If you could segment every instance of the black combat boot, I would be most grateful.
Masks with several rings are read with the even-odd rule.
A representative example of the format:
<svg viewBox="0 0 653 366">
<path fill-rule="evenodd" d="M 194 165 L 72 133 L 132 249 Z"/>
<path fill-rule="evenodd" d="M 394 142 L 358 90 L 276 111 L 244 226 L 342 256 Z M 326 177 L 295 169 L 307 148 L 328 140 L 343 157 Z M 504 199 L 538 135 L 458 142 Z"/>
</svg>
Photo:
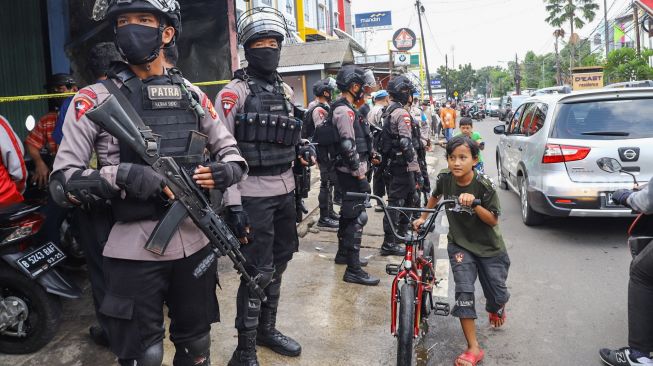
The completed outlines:
<svg viewBox="0 0 653 366">
<path fill-rule="evenodd" d="M 327 209 L 320 209 L 320 217 L 317 223 L 318 228 L 319 227 L 326 228 L 338 228 L 339 226 L 339 222 L 330 218 L 329 213 Z"/>
<path fill-rule="evenodd" d="M 231 358 L 227 366 L 259 366 L 256 353 L 256 338 L 257 330 L 249 330 L 247 331 L 239 331 L 238 336 L 238 345 Z"/>
<path fill-rule="evenodd" d="M 328 217 L 332 219 L 332 220 L 336 220 L 336 221 L 340 220 L 340 215 L 334 211 L 333 206 L 332 204 L 331 207 L 330 206 Z"/>
<path fill-rule="evenodd" d="M 348 257 L 347 250 L 343 249 L 339 249 L 335 257 L 335 263 L 340 265 L 344 265 L 347 264 L 347 259 Z M 360 267 L 364 267 L 368 265 L 368 260 L 364 258 L 359 256 L 359 261 Z"/>
<path fill-rule="evenodd" d="M 343 281 L 351 283 L 364 285 L 369 286 L 374 286 L 379 285 L 380 279 L 373 276 L 364 271 L 358 263 L 360 263 L 360 257 L 359 250 L 350 250 L 348 257 L 348 265 L 343 277 Z"/>
<path fill-rule="evenodd" d="M 398 256 L 405 256 L 406 252 L 405 248 L 400 244 L 392 242 L 387 242 L 385 240 L 380 249 L 380 254 L 383 256 L 391 256 L 389 255 Z"/>
<path fill-rule="evenodd" d="M 268 299 L 266 303 L 262 303 L 257 332 L 256 341 L 258 345 L 267 347 L 279 354 L 294 357 L 301 355 L 301 348 L 300 344 L 290 337 L 286 336 L 276 329 L 276 318 L 280 295 L 281 282 L 283 273 L 287 267 L 287 263 L 281 265 L 275 266 L 275 273 L 272 282 L 265 288 L 265 292 Z"/>
</svg>

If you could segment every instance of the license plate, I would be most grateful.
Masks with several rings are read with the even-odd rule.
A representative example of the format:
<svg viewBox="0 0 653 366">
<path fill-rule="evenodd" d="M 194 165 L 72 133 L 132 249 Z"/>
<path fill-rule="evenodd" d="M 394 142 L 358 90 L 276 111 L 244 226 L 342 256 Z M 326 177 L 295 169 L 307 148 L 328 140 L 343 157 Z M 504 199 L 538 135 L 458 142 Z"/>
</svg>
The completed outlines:
<svg viewBox="0 0 653 366">
<path fill-rule="evenodd" d="M 16 262 L 20 269 L 32 278 L 35 278 L 66 258 L 65 254 L 53 243 L 50 242 L 18 259 Z"/>
</svg>

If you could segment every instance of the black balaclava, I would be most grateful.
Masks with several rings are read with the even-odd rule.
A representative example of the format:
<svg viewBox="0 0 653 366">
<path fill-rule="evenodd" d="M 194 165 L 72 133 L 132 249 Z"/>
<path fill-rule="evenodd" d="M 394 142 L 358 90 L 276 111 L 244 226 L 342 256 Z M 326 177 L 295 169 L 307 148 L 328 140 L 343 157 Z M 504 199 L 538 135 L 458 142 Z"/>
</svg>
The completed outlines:
<svg viewBox="0 0 653 366">
<path fill-rule="evenodd" d="M 145 64 L 153 61 L 159 54 L 162 43 L 162 31 L 161 27 L 151 27 L 138 24 L 129 24 L 116 28 L 116 44 L 118 48 L 130 64 L 135 65 Z"/>
<path fill-rule="evenodd" d="M 270 80 L 274 78 L 280 59 L 280 48 L 273 48 L 269 47 L 257 48 L 245 47 L 245 57 L 248 62 L 248 71 L 256 76 L 258 76 Z"/>
</svg>

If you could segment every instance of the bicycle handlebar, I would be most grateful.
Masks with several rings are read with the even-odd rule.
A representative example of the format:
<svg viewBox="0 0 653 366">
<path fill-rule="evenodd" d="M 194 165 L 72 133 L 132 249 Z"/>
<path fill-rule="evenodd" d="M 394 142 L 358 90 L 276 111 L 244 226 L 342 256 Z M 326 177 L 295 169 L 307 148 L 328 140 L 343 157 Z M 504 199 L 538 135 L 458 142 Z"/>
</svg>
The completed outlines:
<svg viewBox="0 0 653 366">
<path fill-rule="evenodd" d="M 434 209 L 420 208 L 399 207 L 387 206 L 381 197 L 368 193 L 350 192 L 346 192 L 344 196 L 345 199 L 362 199 L 366 201 L 373 199 L 382 206 L 385 215 L 388 216 L 388 210 L 397 210 L 405 212 L 436 213 L 440 211 L 445 205 L 453 205 L 457 207 L 461 206 L 457 198 L 455 199 L 441 200 Z M 394 224 L 391 220 L 388 220 L 391 229 L 395 237 L 407 241 L 422 241 L 430 231 L 435 221 L 437 215 L 433 215 L 427 219 L 427 220 L 418 234 L 417 238 L 407 235 L 403 237 L 398 234 Z M 474 199 L 471 206 L 472 208 L 481 204 L 481 199 Z"/>
</svg>

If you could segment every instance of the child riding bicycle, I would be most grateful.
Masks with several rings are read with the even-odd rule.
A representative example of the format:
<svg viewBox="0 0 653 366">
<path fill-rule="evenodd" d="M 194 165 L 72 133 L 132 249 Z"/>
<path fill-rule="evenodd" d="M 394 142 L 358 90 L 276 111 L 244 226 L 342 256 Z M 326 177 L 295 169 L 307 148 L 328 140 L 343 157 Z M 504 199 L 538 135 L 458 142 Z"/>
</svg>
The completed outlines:
<svg viewBox="0 0 653 366">
<path fill-rule="evenodd" d="M 490 325 L 497 328 L 502 326 L 506 319 L 505 305 L 509 298 L 506 282 L 510 262 L 503 239 L 497 226 L 500 207 L 495 187 L 491 179 L 472 168 L 478 163 L 479 145 L 466 136 L 456 136 L 446 144 L 446 154 L 448 167 L 438 175 L 436 184 L 426 208 L 434 208 L 442 197 L 448 199 L 457 197 L 461 205 L 466 206 L 465 212 L 446 211 L 449 223 L 448 252 L 455 283 L 455 304 L 451 314 L 459 319 L 468 344 L 467 350 L 458 356 L 454 363 L 457 366 L 476 366 L 484 357 L 484 352 L 480 347 L 476 335 L 475 320 L 477 316 L 475 308 L 474 286 L 477 276 L 481 283 L 486 300 L 486 310 L 489 314 Z M 416 230 L 426 221 L 429 213 L 424 213 L 412 223 Z M 481 199 L 481 204 L 471 208 L 475 199 Z"/>
</svg>

